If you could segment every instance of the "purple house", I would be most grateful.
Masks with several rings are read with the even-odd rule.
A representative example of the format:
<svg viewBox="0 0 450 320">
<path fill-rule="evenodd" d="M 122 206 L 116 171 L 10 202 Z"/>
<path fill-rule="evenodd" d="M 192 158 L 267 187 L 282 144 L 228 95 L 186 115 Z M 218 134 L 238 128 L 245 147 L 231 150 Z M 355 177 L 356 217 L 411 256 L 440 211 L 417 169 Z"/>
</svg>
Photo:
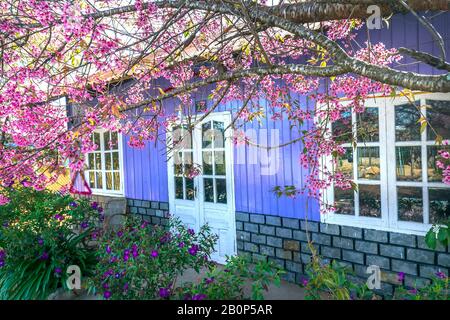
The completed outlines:
<svg viewBox="0 0 450 320">
<path fill-rule="evenodd" d="M 169 212 L 196 230 L 206 222 L 219 237 L 213 259 L 222 264 L 228 255 L 249 254 L 255 259 L 269 259 L 279 264 L 287 271 L 286 278 L 298 283 L 311 256 L 307 244 L 307 232 L 322 257 L 339 261 L 353 269 L 357 275 L 367 278 L 367 266 L 374 265 L 380 267 L 383 289 L 389 291 L 396 282 L 396 272 L 404 272 L 406 285 L 423 284 L 438 271 L 448 274 L 450 266 L 450 255 L 448 248 L 428 249 L 424 242 L 424 234 L 432 225 L 450 214 L 450 186 L 443 183 L 436 167 L 435 133 L 430 130 L 421 131 L 417 121 L 421 111 L 427 114 L 430 122 L 444 139 L 450 139 L 450 94 L 433 94 L 418 92 L 414 94 L 416 108 L 400 95 L 387 97 L 380 96 L 367 103 L 365 113 L 361 116 L 349 113 L 347 119 L 354 129 L 365 125 L 370 137 L 353 148 L 350 144 L 344 144 L 348 153 L 337 163 L 342 170 L 352 175 L 359 188 L 358 192 L 330 188 L 325 194 L 322 202 L 336 204 L 336 213 L 320 215 L 320 202 L 304 196 L 278 198 L 272 189 L 276 186 L 302 186 L 308 170 L 298 164 L 303 143 L 297 142 L 282 148 L 267 149 L 245 144 L 233 144 L 231 130 L 226 130 L 243 101 L 233 101 L 219 106 L 217 111 L 203 118 L 202 106 L 211 104 L 206 93 L 197 93 L 199 123 L 182 149 L 172 150 L 170 146 L 178 134 L 185 135 L 182 127 L 166 135 L 167 143 L 148 144 L 142 149 L 129 147 L 129 137 L 100 131 L 93 136 L 100 148 L 87 156 L 86 178 L 96 198 L 112 209 L 115 202 L 122 202 L 128 213 L 140 215 L 155 224 L 165 224 Z M 427 30 L 411 15 L 396 15 L 381 30 L 369 30 L 372 43 L 383 42 L 388 47 L 408 47 L 439 56 L 439 48 Z M 281 144 L 297 137 L 287 120 L 271 121 L 268 109 L 261 121 L 246 122 L 242 129 L 260 145 Z M 429 17 L 447 44 L 446 51 L 450 52 L 450 17 L 447 12 Z M 402 70 L 433 74 L 443 72 L 404 57 Z M 202 166 L 201 174 L 191 178 L 184 175 L 182 163 L 194 163 Z M 314 108 L 314 102 L 294 93 L 293 98 L 306 108 Z M 173 101 L 166 101 L 164 107 L 175 113 Z M 368 30 L 361 29 L 358 41 L 364 41 Z M 324 164 L 331 159 L 323 159 Z"/>
</svg>

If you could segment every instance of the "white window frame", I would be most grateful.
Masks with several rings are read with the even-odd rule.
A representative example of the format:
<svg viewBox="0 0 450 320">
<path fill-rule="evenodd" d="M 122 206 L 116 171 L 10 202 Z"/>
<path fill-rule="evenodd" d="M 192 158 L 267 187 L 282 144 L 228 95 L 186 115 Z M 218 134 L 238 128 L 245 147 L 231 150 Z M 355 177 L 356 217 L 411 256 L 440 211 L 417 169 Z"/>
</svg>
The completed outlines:
<svg viewBox="0 0 450 320">
<path fill-rule="evenodd" d="M 421 145 L 421 151 L 422 168 L 427 162 L 427 146 L 436 144 L 426 141 L 428 127 L 421 135 L 421 140 L 420 144 L 412 142 L 395 142 L 395 106 L 411 102 L 408 98 L 403 96 L 388 97 L 383 95 L 366 100 L 365 107 L 379 107 L 379 136 L 380 158 L 380 179 L 381 205 L 381 218 L 357 217 L 359 202 L 357 193 L 355 193 L 355 215 L 343 215 L 330 212 L 321 215 L 321 222 L 381 230 L 420 235 L 424 235 L 430 228 L 431 224 L 427 223 L 429 214 L 428 187 L 444 187 L 449 188 L 449 186 L 439 182 L 427 182 L 427 171 L 422 169 L 422 182 L 396 181 L 396 146 Z M 423 213 L 424 223 L 402 221 L 398 221 L 397 202 L 397 186 L 422 186 Z M 426 115 L 425 100 L 450 100 L 450 95 L 418 92 L 414 94 L 415 101 L 420 101 L 421 109 Z M 334 205 L 334 185 L 323 191 L 321 209 L 326 205 Z M 353 150 L 353 176 L 357 178 L 357 150 Z M 332 168 L 332 155 L 321 159 L 323 167 Z M 369 146 L 378 145 L 378 143 L 368 142 L 358 144 L 358 146 Z M 354 182 L 362 181 L 366 184 L 377 184 L 367 180 L 358 180 Z M 352 124 L 355 124 L 356 115 L 352 111 Z M 342 145 L 346 147 L 351 146 L 350 142 Z"/>
<path fill-rule="evenodd" d="M 85 162 L 86 166 L 88 169 L 88 154 L 93 153 L 100 152 L 101 156 L 101 161 L 102 165 L 101 170 L 93 170 L 96 171 L 100 171 L 102 175 L 102 189 L 96 188 L 90 187 L 89 183 L 89 169 L 84 170 L 86 182 L 89 186 L 91 190 L 94 195 L 100 195 L 118 197 L 124 197 L 124 176 L 123 163 L 124 165 L 123 156 L 123 138 L 121 133 L 117 132 L 118 138 L 119 167 L 120 186 L 118 190 L 110 190 L 106 189 L 106 174 L 105 159 L 104 138 L 104 133 L 110 131 L 105 129 L 97 129 L 93 131 L 100 134 L 100 144 L 99 149 L 86 153 Z"/>
</svg>

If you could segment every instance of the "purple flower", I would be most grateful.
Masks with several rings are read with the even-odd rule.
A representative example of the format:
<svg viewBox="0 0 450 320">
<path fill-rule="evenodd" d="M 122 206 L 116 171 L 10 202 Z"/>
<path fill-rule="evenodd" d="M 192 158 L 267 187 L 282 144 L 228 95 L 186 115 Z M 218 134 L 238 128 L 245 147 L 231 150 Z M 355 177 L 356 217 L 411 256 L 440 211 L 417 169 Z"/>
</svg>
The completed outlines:
<svg viewBox="0 0 450 320">
<path fill-rule="evenodd" d="M 445 273 L 443 272 L 437 272 L 436 275 L 439 279 L 446 279 L 447 277 Z"/>
<path fill-rule="evenodd" d="M 209 278 L 205 279 L 205 283 L 207 284 L 210 284 L 214 282 L 215 281 L 214 277 Z"/>
<path fill-rule="evenodd" d="M 112 251 L 111 247 L 109 246 L 110 245 L 106 246 L 106 253 L 110 254 Z"/>
<path fill-rule="evenodd" d="M 62 269 L 60 267 L 56 267 L 54 271 L 54 273 L 58 275 L 62 273 Z"/>
<path fill-rule="evenodd" d="M 0 268 L 3 267 L 4 267 L 5 263 L 3 260 L 0 260 Z"/>
<path fill-rule="evenodd" d="M 105 299 L 109 299 L 111 296 L 111 292 L 109 291 L 105 291 L 103 296 L 104 296 Z"/>
<path fill-rule="evenodd" d="M 47 260 L 49 258 L 49 254 L 48 253 L 44 251 L 41 255 L 40 258 L 42 260 Z"/>
<path fill-rule="evenodd" d="M 303 286 L 307 286 L 309 282 L 306 278 L 302 280 L 302 284 Z"/>
<path fill-rule="evenodd" d="M 100 214 L 105 210 L 103 208 L 99 206 L 97 209 L 98 213 Z"/>
<path fill-rule="evenodd" d="M 59 214 L 55 214 L 57 215 L 54 215 L 54 219 L 58 220 L 59 221 L 65 220 L 63 219 L 65 218 L 61 215 Z"/>
<path fill-rule="evenodd" d="M 95 210 L 98 208 L 98 203 L 96 202 L 92 202 L 91 204 L 91 208 Z"/>
<path fill-rule="evenodd" d="M 204 294 L 195 294 L 192 298 L 192 300 L 203 300 L 207 298 L 208 297 Z"/>
<path fill-rule="evenodd" d="M 167 288 L 160 288 L 159 291 L 159 296 L 162 298 L 168 298 L 170 295 L 170 290 Z"/>
<path fill-rule="evenodd" d="M 5 228 L 6 228 L 10 225 L 9 224 L 7 221 L 5 222 L 1 225 Z"/>
<path fill-rule="evenodd" d="M 118 237 L 122 237 L 123 235 L 123 231 L 118 231 L 117 234 Z"/>
<path fill-rule="evenodd" d="M 74 201 L 73 201 L 69 203 L 69 206 L 75 208 L 79 205 Z"/>
<path fill-rule="evenodd" d="M 158 257 L 158 251 L 154 250 L 152 250 L 151 255 L 152 258 L 154 258 Z"/>
<path fill-rule="evenodd" d="M 3 259 L 6 255 L 6 254 L 5 250 L 0 250 L 0 259 Z"/>
<path fill-rule="evenodd" d="M 84 229 L 88 228 L 89 224 L 87 221 L 83 221 L 80 225 L 81 228 Z"/>
<path fill-rule="evenodd" d="M 126 291 L 128 290 L 129 286 L 128 282 L 127 284 L 126 282 L 124 286 L 123 285 L 123 290 Z"/>
<path fill-rule="evenodd" d="M 185 243 L 184 242 L 180 242 L 178 245 L 179 248 L 183 248 L 185 245 Z"/>
<path fill-rule="evenodd" d="M 149 223 L 147 221 L 143 221 L 141 225 L 142 230 L 143 229 L 147 227 Z"/>
<path fill-rule="evenodd" d="M 189 228 L 187 231 L 189 235 L 195 235 L 195 231 L 194 230 Z"/>
<path fill-rule="evenodd" d="M 93 232 L 91 235 L 91 239 L 94 240 L 96 240 L 98 236 L 98 233 L 97 232 Z"/>
<path fill-rule="evenodd" d="M 38 244 L 42 246 L 44 244 L 44 240 L 42 238 L 38 238 L 37 243 L 38 241 Z"/>
<path fill-rule="evenodd" d="M 121 273 L 116 273 L 115 276 L 116 279 L 120 279 L 121 277 Z"/>
<path fill-rule="evenodd" d="M 126 262 L 129 260 L 129 255 L 124 255 L 123 257 L 123 261 Z"/>
<path fill-rule="evenodd" d="M 396 275 L 398 275 L 398 281 L 401 282 L 403 281 L 405 277 L 405 273 L 404 272 L 400 272 Z"/>
<path fill-rule="evenodd" d="M 196 255 L 199 249 L 198 245 L 192 245 L 188 250 L 189 254 L 190 254 L 194 256 Z"/>
<path fill-rule="evenodd" d="M 412 289 L 408 291 L 409 293 L 413 294 L 417 294 L 417 289 Z"/>
<path fill-rule="evenodd" d="M 102 287 L 105 289 L 109 289 L 109 287 L 108 283 L 104 282 L 106 283 L 103 283 Z"/>
</svg>

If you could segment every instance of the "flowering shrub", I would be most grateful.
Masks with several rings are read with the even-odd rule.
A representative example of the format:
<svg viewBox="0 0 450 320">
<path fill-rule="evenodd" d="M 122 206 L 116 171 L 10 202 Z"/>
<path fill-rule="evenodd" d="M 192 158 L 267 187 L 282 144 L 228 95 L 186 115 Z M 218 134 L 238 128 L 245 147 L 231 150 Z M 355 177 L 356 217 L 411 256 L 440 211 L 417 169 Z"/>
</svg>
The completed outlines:
<svg viewBox="0 0 450 320">
<path fill-rule="evenodd" d="M 432 280 L 431 284 L 422 288 L 411 288 L 409 289 L 402 286 L 397 288 L 394 295 L 394 299 L 409 300 L 449 300 L 449 277 L 442 272 L 438 272 Z"/>
<path fill-rule="evenodd" d="M 190 300 L 200 300 L 204 299 L 215 300 L 220 300 L 247 299 L 260 300 L 264 299 L 263 292 L 268 289 L 268 285 L 272 283 L 276 285 L 280 285 L 280 277 L 283 272 L 279 267 L 272 263 L 260 261 L 253 265 L 248 257 L 230 257 L 224 267 L 214 267 L 209 271 L 201 282 L 196 284 L 190 283 L 186 284 L 182 287 L 177 289 L 178 298 Z M 251 297 L 245 297 L 244 285 L 247 281 L 251 282 Z"/>
<path fill-rule="evenodd" d="M 78 199 L 46 191 L 37 191 L 31 188 L 19 187 L 21 188 L 6 188 L 1 190 L 10 201 L 6 204 L 0 207 L 0 299 L 44 299 L 59 287 L 66 287 L 67 267 L 71 265 L 79 266 L 83 275 L 89 275 L 95 262 L 94 250 L 88 245 L 89 240 L 96 237 L 97 232 L 96 225 L 102 217 L 102 209 L 95 203 L 90 204 L 87 200 Z"/>
<path fill-rule="evenodd" d="M 212 263 L 209 259 L 217 237 L 211 234 L 208 225 L 203 226 L 196 234 L 192 229 L 185 228 L 178 219 L 170 219 L 168 228 L 160 226 L 153 226 L 134 217 L 127 217 L 123 226 L 117 230 L 110 230 L 101 235 L 97 254 L 99 259 L 95 274 L 90 280 L 90 291 L 96 294 L 100 293 L 105 299 L 165 299 L 171 297 L 175 289 L 177 277 L 186 270 L 192 268 L 198 271 L 203 267 L 208 266 Z"/>
</svg>

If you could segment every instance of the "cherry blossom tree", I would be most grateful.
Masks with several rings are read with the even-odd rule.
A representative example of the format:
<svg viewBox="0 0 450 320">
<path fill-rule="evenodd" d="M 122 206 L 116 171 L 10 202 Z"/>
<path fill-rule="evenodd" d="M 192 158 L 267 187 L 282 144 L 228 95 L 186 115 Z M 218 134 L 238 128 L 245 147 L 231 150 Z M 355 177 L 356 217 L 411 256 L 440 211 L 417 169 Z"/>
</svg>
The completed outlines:
<svg viewBox="0 0 450 320">
<path fill-rule="evenodd" d="M 413 90 L 432 92 L 450 92 L 450 80 L 447 74 L 431 75 L 401 71 L 402 57 L 406 55 L 443 71 L 450 71 L 450 65 L 445 59 L 445 46 L 441 37 L 428 20 L 416 13 L 423 10 L 448 11 L 449 1 L 332 0 L 312 1 L 272 1 L 222 0 L 194 1 L 179 0 L 145 1 L 105 0 L 101 1 L 79 0 L 5 0 L 0 3 L 0 184 L 5 187 L 20 183 L 27 187 L 42 189 L 55 181 L 68 164 L 73 173 L 83 170 L 85 153 L 97 147 L 91 140 L 91 133 L 98 127 L 131 135 L 129 145 L 138 148 L 161 138 L 160 134 L 181 114 L 189 120 L 194 112 L 193 95 L 200 90 L 207 90 L 208 97 L 214 104 L 205 113 L 213 112 L 220 104 L 233 100 L 243 101 L 242 107 L 234 115 L 232 127 L 238 131 L 241 122 L 258 117 L 260 98 L 268 102 L 272 122 L 287 117 L 297 132 L 297 138 L 278 147 L 301 141 L 305 147 L 298 162 L 310 170 L 305 188 L 290 193 L 304 192 L 319 199 L 322 191 L 333 183 L 342 188 L 352 188 L 352 182 L 341 173 L 318 165 L 322 156 L 340 156 L 344 151 L 330 131 L 328 123 L 341 119 L 343 113 L 351 108 L 359 112 L 364 111 L 364 102 L 376 93 L 388 95 L 400 92 L 410 96 Z M 442 50 L 439 56 L 407 48 L 389 48 L 384 43 L 356 42 L 356 33 L 363 29 L 370 5 L 377 5 L 386 21 L 395 13 L 412 12 Z M 292 92 L 310 97 L 316 104 L 315 108 L 308 110 L 289 98 Z M 177 99 L 177 113 L 168 113 L 162 105 L 169 99 Z M 439 164 L 449 183 L 450 165 L 444 159 Z M 305 130 L 303 124 L 314 120 L 313 129 Z M 67 101 L 76 111 L 68 115 L 66 108 Z M 170 88 L 160 86 L 161 79 L 170 83 Z M 344 96 L 352 102 L 344 104 L 339 98 Z M 9 200 L 0 195 L 0 204 Z M 188 123 L 192 128 L 197 120 L 193 119 Z"/>
</svg>

